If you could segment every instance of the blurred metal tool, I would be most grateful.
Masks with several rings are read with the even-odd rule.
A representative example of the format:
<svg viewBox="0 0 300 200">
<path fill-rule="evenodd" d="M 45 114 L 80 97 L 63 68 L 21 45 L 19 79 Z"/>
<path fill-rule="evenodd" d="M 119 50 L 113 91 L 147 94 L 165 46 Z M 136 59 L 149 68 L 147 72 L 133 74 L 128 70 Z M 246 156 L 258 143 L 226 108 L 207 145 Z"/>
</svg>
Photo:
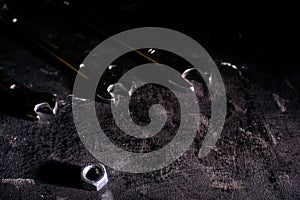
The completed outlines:
<svg viewBox="0 0 300 200">
<path fill-rule="evenodd" d="M 124 73 L 134 67 L 140 65 L 148 63 L 163 64 L 170 66 L 182 74 L 180 78 L 175 74 L 170 75 L 163 71 L 158 75 L 164 76 L 164 79 L 168 81 L 171 88 L 177 91 L 182 92 L 193 92 L 194 90 L 192 85 L 190 84 L 192 80 L 198 80 L 201 82 L 203 82 L 199 73 L 193 66 L 176 55 L 170 56 L 171 53 L 158 49 L 134 49 L 124 42 L 117 39 L 113 38 L 122 45 L 132 50 L 132 53 L 128 53 L 126 56 L 131 60 L 131 64 L 125 66 L 126 69 L 124 69 L 124 65 L 122 65 L 123 60 L 119 58 L 119 62 L 111 63 L 115 66 L 113 74 L 118 74 L 120 78 L 120 70 Z M 88 13 L 83 10 L 78 10 L 80 3 L 73 0 L 44 0 L 49 4 L 53 6 L 64 14 L 76 20 L 85 27 L 89 29 L 93 32 L 100 37 L 112 37 L 113 28 L 102 21 L 97 20 Z M 111 85 L 116 83 L 110 81 Z M 130 90 L 132 86 L 126 88 Z M 189 69 L 195 69 L 193 70 L 187 70 Z"/>
<path fill-rule="evenodd" d="M 109 86 L 116 84 L 121 76 L 129 70 L 136 66 L 151 62 L 157 64 L 164 64 L 172 67 L 182 74 L 185 70 L 194 67 L 181 59 L 170 57 L 167 52 L 156 49 L 141 49 L 137 50 L 132 48 L 125 43 L 116 39 L 116 41 L 132 50 L 131 52 L 114 61 L 110 66 L 117 66 L 110 69 L 107 65 L 107 69 L 100 80 L 98 86 L 95 96 L 96 100 L 109 103 L 114 100 L 108 90 Z M 76 56 L 70 56 L 67 51 L 57 44 L 56 44 L 44 35 L 36 30 L 25 21 L 16 17 L 8 8 L 4 1 L 5 0 L 1 0 L 3 5 L 0 11 L 0 20 L 10 27 L 11 30 L 19 36 L 33 45 L 40 50 L 61 63 L 70 70 L 77 73 L 88 81 L 90 79 L 86 75 L 78 71 L 82 61 Z M 107 37 L 111 36 L 93 23 L 93 20 L 88 20 L 81 16 L 80 12 L 77 12 L 72 9 L 72 2 L 66 1 L 47 0 L 47 2 L 71 16 L 77 20 L 81 24 L 93 31 L 100 37 Z M 188 80 L 182 76 L 175 75 L 171 75 L 162 71 L 159 75 L 164 77 L 164 80 L 167 80 L 171 88 L 177 91 L 184 92 L 192 92 L 193 88 Z M 126 86 L 128 91 L 132 90 L 133 85 Z M 145 77 L 145 75 L 141 75 L 141 77 Z M 188 78 L 192 76 L 184 76 Z"/>
<path fill-rule="evenodd" d="M 52 6 L 52 10 L 58 10 L 62 14 L 71 19 L 77 21 L 78 24 L 91 31 L 100 38 L 105 38 L 110 37 L 121 45 L 132 51 L 122 56 L 109 65 L 115 67 L 111 68 L 108 68 L 102 82 L 99 82 L 105 85 L 104 89 L 107 90 L 109 86 L 116 85 L 121 76 L 129 70 L 137 66 L 148 63 L 163 64 L 170 66 L 179 72 L 181 76 L 174 74 L 169 74 L 163 71 L 157 75 L 163 77 L 162 79 L 167 81 L 170 88 L 180 92 L 193 92 L 193 88 L 189 79 L 184 77 L 194 77 L 193 80 L 198 78 L 199 73 L 195 73 L 196 70 L 188 71 L 189 76 L 183 76 L 183 73 L 188 69 L 195 68 L 189 63 L 175 54 L 158 49 L 134 49 L 123 41 L 121 41 L 113 37 L 114 32 L 119 32 L 110 25 L 92 16 L 89 12 L 82 9 L 80 2 L 69 0 L 46 0 L 42 1 L 32 0 L 32 2 L 48 8 Z M 124 85 L 129 92 L 135 85 L 129 85 L 126 83 L 119 83 Z M 140 74 L 141 80 L 145 79 L 145 74 Z"/>
<path fill-rule="evenodd" d="M 56 95 L 48 93 L 34 91 L 18 83 L 6 74 L 0 70 L 0 96 L 1 94 L 0 103 L 0 112 L 8 115 L 25 119 L 32 120 L 38 120 L 43 118 L 47 116 L 56 114 L 58 105 L 56 99 Z"/>
<path fill-rule="evenodd" d="M 0 20 L 1 24 L 5 26 L 11 33 L 23 42 L 29 47 L 34 49 L 36 53 L 43 56 L 59 62 L 63 66 L 70 72 L 74 75 L 78 74 L 82 77 L 88 81 L 89 79 L 86 75 L 78 71 L 82 62 L 77 56 L 70 55 L 68 51 L 52 41 L 46 36 L 37 30 L 36 28 L 26 21 L 19 17 L 10 10 L 8 6 L 4 0 L 0 0 Z M 96 100 L 106 102 L 111 102 L 110 96 L 106 89 L 105 83 L 101 82 L 98 84 L 100 85 L 95 96 Z"/>
<path fill-rule="evenodd" d="M 66 51 L 58 45 L 52 41 L 46 36 L 39 32 L 36 28 L 26 21 L 19 17 L 14 13 L 10 9 L 8 5 L 4 0 L 0 0 L 0 22 L 8 28 L 15 35 L 22 39 L 23 41 L 28 43 L 34 47 L 50 56 L 66 66 L 70 69 L 77 73 L 78 72 L 79 64 L 78 67 L 75 67 L 79 62 L 76 57 L 72 57 L 71 55 L 68 55 Z M 83 74 L 79 74 L 83 76 Z"/>
</svg>

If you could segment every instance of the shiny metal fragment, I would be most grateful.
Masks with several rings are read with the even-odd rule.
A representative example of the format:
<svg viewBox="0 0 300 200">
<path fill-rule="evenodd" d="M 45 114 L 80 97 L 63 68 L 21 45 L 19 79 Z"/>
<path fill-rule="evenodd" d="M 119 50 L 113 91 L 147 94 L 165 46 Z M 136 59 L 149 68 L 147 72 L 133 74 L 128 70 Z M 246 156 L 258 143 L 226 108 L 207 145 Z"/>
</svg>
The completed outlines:
<svg viewBox="0 0 300 200">
<path fill-rule="evenodd" d="M 30 89 L 21 84 L 18 83 L 5 73 L 0 70 L 0 96 L 1 94 L 0 103 L 0 113 L 20 118 L 32 120 L 38 120 L 42 118 L 47 116 L 51 116 L 56 114 L 58 108 L 58 104 L 56 100 L 56 95 L 44 92 L 38 92 Z"/>
</svg>

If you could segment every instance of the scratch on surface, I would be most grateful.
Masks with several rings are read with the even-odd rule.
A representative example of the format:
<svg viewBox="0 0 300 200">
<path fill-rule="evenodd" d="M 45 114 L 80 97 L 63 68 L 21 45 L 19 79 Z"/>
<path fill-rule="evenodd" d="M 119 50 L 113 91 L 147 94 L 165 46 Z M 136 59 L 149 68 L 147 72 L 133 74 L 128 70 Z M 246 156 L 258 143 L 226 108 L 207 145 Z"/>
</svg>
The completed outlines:
<svg viewBox="0 0 300 200">
<path fill-rule="evenodd" d="M 245 187 L 243 182 L 241 181 L 237 181 L 232 178 L 230 172 L 222 170 L 223 169 L 216 169 L 213 167 L 204 166 L 204 169 L 206 172 L 211 181 L 212 181 L 210 185 L 211 187 L 216 188 L 230 190 L 237 189 L 241 189 Z"/>
<path fill-rule="evenodd" d="M 107 190 L 101 195 L 101 200 L 113 200 L 114 199 L 112 194 L 111 191 Z"/>
<path fill-rule="evenodd" d="M 265 124 L 264 126 L 268 135 L 270 138 L 273 144 L 276 145 L 277 144 L 277 140 L 274 135 L 274 131 L 272 130 L 271 129 L 269 124 Z"/>
<path fill-rule="evenodd" d="M 284 173 L 285 174 L 281 175 L 278 177 L 280 181 L 282 181 L 289 184 L 290 185 L 292 185 L 289 175 L 288 175 Z"/>
<path fill-rule="evenodd" d="M 1 180 L 1 183 L 11 184 L 15 186 L 18 189 L 23 186 L 28 185 L 35 185 L 35 181 L 32 179 L 15 178 L 9 178 L 5 179 L 5 178 Z"/>
<path fill-rule="evenodd" d="M 229 190 L 236 189 L 240 189 L 244 188 L 244 184 L 240 181 L 234 181 L 226 183 L 224 182 L 216 181 L 212 183 L 211 186 L 212 187 L 222 189 Z"/>
<path fill-rule="evenodd" d="M 244 133 L 248 136 L 252 135 L 252 132 L 249 131 L 243 128 L 239 127 L 238 129 L 240 129 L 238 130 Z"/>
<path fill-rule="evenodd" d="M 287 111 L 286 104 L 290 101 L 285 99 L 284 99 L 279 96 L 278 94 L 274 93 L 272 93 L 273 98 L 275 102 L 278 106 L 281 112 L 283 113 Z"/>
<path fill-rule="evenodd" d="M 58 72 L 56 71 L 51 72 L 53 71 L 49 71 L 43 68 L 40 68 L 40 71 L 45 74 L 48 75 L 53 76 L 57 76 Z"/>
<path fill-rule="evenodd" d="M 207 116 L 200 114 L 200 124 L 202 124 L 206 127 L 208 127 L 210 123 L 210 120 Z"/>
<path fill-rule="evenodd" d="M 245 113 L 248 111 L 246 110 L 248 109 L 244 108 L 243 101 L 239 99 L 232 99 L 227 102 L 231 104 L 232 104 L 236 112 L 240 112 Z"/>
<path fill-rule="evenodd" d="M 67 198 L 65 197 L 57 197 L 57 200 L 67 200 Z"/>
<path fill-rule="evenodd" d="M 14 67 L 17 65 L 13 62 L 6 61 L 1 59 L 0 62 L 1 67 L 3 70 L 3 66 Z"/>
<path fill-rule="evenodd" d="M 295 90 L 295 89 L 291 83 L 288 79 L 285 79 L 285 81 L 288 87 L 289 87 L 294 90 Z"/>
</svg>

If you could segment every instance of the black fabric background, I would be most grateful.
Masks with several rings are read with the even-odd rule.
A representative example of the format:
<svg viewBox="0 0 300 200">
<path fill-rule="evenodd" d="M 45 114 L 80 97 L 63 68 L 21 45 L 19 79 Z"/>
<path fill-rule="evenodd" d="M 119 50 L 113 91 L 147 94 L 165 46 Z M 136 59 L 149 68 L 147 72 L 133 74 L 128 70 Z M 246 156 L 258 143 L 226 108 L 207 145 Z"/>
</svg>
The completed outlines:
<svg viewBox="0 0 300 200">
<path fill-rule="evenodd" d="M 193 144 L 183 156 L 169 166 L 155 172 L 143 174 L 131 174 L 121 172 L 108 168 L 109 182 L 100 192 L 85 191 L 80 187 L 74 175 L 79 166 L 87 162 L 97 162 L 83 146 L 78 136 L 73 122 L 71 108 L 71 98 L 73 79 L 60 65 L 42 57 L 14 37 L 4 26 L 0 26 L 0 69 L 31 89 L 58 94 L 59 112 L 48 122 L 28 121 L 0 114 L 0 199 L 299 199 L 300 178 L 299 173 L 299 119 L 300 115 L 299 104 L 299 41 L 297 29 L 299 22 L 295 6 L 287 3 L 277 4 L 242 3 L 230 5 L 226 3 L 180 2 L 131 1 L 127 2 L 78 1 L 78 12 L 91 14 L 111 34 L 132 28 L 147 26 L 157 26 L 175 29 L 194 38 L 207 50 L 218 66 L 226 87 L 228 103 L 228 113 L 222 135 L 213 151 L 205 159 L 198 160 L 197 155 L 205 127 L 201 127 Z M 11 7 L 49 37 L 66 48 L 80 60 L 94 47 L 107 37 L 99 37 L 82 27 L 77 22 L 47 6 L 41 6 L 33 1 L 10 1 Z M 102 111 L 99 115 L 105 116 L 109 106 L 98 104 Z M 34 184 L 27 181 L 7 182 L 8 179 L 34 179 Z M 240 71 L 220 63 L 229 62 L 239 67 Z M 110 127 L 110 121 L 100 117 L 100 121 Z M 281 112 L 278 102 L 284 104 L 286 111 Z"/>
</svg>

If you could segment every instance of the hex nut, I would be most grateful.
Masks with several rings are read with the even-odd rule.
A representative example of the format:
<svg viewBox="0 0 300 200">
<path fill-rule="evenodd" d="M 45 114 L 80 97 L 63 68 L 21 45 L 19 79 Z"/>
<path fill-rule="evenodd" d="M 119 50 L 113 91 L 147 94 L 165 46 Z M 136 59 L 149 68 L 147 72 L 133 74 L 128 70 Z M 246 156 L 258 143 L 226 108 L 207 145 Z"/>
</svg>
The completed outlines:
<svg viewBox="0 0 300 200">
<path fill-rule="evenodd" d="M 106 185 L 108 181 L 108 178 L 107 173 L 105 167 L 101 164 L 87 164 L 83 166 L 81 170 L 81 175 L 82 185 L 85 189 L 99 191 L 102 187 Z"/>
</svg>

